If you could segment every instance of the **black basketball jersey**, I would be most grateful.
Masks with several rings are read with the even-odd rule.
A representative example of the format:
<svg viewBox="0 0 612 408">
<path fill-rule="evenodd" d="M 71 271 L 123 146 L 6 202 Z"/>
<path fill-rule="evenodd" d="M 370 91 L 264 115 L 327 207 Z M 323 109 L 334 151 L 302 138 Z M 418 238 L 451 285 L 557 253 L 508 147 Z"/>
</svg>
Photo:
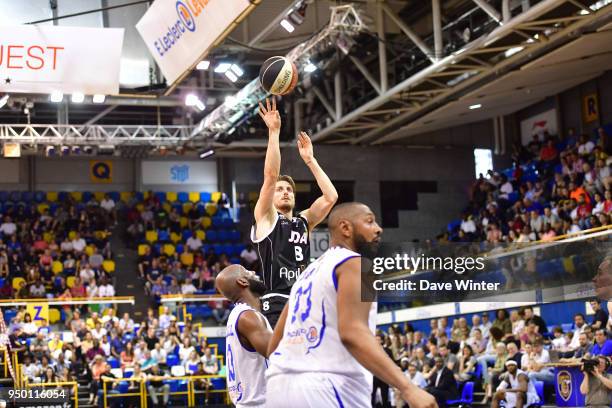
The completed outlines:
<svg viewBox="0 0 612 408">
<path fill-rule="evenodd" d="M 267 236 L 257 240 L 254 225 L 251 231 L 251 240 L 255 245 L 261 264 L 262 277 L 267 289 L 267 294 L 276 294 L 289 295 L 291 287 L 309 262 L 310 254 L 310 246 L 307 220 L 301 215 L 294 217 L 290 220 L 278 213 L 276 219 Z"/>
</svg>

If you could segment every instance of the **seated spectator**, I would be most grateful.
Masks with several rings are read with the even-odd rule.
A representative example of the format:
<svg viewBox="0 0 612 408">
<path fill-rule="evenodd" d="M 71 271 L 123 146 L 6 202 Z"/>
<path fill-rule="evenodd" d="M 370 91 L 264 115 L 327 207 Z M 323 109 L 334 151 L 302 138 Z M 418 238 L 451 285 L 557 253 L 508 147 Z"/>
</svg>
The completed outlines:
<svg viewBox="0 0 612 408">
<path fill-rule="evenodd" d="M 550 358 L 548 350 L 544 349 L 542 339 L 537 339 L 533 345 L 533 350 L 529 356 L 528 363 L 526 367 L 526 371 L 530 381 L 535 380 L 543 381 L 546 384 L 553 385 L 555 380 L 554 372 L 552 367 L 546 367 L 542 364 L 550 363 Z"/>
<path fill-rule="evenodd" d="M 594 314 L 591 324 L 592 329 L 596 330 L 602 328 L 606 328 L 608 320 L 608 314 L 603 310 L 601 306 L 601 302 L 597 299 L 593 299 L 589 301 L 589 302 Z"/>
<path fill-rule="evenodd" d="M 169 398 L 170 388 L 168 384 L 164 384 L 163 380 L 171 378 L 162 372 L 161 371 L 158 365 L 152 365 L 150 374 L 147 377 L 148 381 L 147 390 L 150 396 L 152 401 L 155 406 L 159 406 L 158 394 L 162 393 L 163 406 L 168 406 Z"/>
<path fill-rule="evenodd" d="M 258 271 L 258 263 L 257 265 L 258 257 L 256 252 L 254 249 L 253 245 L 249 243 L 242 251 L 240 254 L 240 257 L 242 265 L 249 270 Z"/>
<path fill-rule="evenodd" d="M 507 358 L 507 350 L 506 345 L 502 342 L 498 342 L 495 347 L 495 358 L 493 367 L 483 366 L 483 378 L 484 382 L 485 396 L 481 403 L 482 404 L 486 405 L 492 396 L 493 386 L 498 381 L 499 375 L 503 372 Z"/>
<path fill-rule="evenodd" d="M 462 350 L 461 358 L 460 356 L 458 366 L 458 372 L 454 374 L 457 382 L 462 383 L 472 380 L 474 374 L 474 370 L 477 363 L 477 361 L 471 346 L 465 345 Z"/>
<path fill-rule="evenodd" d="M 606 333 L 605 329 L 599 329 L 595 331 L 595 343 L 591 349 L 590 354 L 594 356 L 602 355 L 608 357 L 612 356 L 612 340 L 608 339 Z"/>
<path fill-rule="evenodd" d="M 505 401 L 505 407 L 509 408 L 522 407 L 528 407 L 535 403 L 539 402 L 539 397 L 535 388 L 533 381 L 528 377 L 524 371 L 518 369 L 517 363 L 513 360 L 508 360 L 506 363 L 507 374 L 497 389 L 496 393 L 493 400 L 492 407 L 496 408 L 500 407 L 500 402 Z"/>
<path fill-rule="evenodd" d="M 452 371 L 447 368 L 442 357 L 435 357 L 434 366 L 427 375 L 428 384 L 424 391 L 426 391 L 434 396 L 439 407 L 446 407 L 446 400 L 453 399 L 457 396 L 458 391 L 456 382 Z"/>
<path fill-rule="evenodd" d="M 219 369 L 217 359 L 215 355 L 213 355 L 210 348 L 205 348 L 204 354 L 201 358 L 201 360 L 204 365 L 204 371 L 211 375 L 217 374 Z"/>
</svg>

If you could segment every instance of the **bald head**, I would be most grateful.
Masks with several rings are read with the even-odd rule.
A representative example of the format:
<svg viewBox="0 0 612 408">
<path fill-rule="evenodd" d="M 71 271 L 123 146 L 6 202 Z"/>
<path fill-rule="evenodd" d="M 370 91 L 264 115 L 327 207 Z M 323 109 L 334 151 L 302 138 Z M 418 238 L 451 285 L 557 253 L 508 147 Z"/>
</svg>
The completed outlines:
<svg viewBox="0 0 612 408">
<path fill-rule="evenodd" d="M 232 302 L 235 303 L 240 300 L 243 301 L 250 297 L 259 297 L 265 293 L 266 287 L 255 273 L 246 269 L 242 266 L 238 264 L 233 264 L 223 269 L 217 276 L 215 280 L 215 286 L 220 293 Z"/>
<path fill-rule="evenodd" d="M 328 219 L 328 223 L 330 230 L 337 229 L 342 221 L 347 221 L 352 223 L 358 216 L 373 212 L 364 204 L 357 202 L 346 202 L 348 203 L 343 203 L 336 206 L 331 211 Z"/>
</svg>

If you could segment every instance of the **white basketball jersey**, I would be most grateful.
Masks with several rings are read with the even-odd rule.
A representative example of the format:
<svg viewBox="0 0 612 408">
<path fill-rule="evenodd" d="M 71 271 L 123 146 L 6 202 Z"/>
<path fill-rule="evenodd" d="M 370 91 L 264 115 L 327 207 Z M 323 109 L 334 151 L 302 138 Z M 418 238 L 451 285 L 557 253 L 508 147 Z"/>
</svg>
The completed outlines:
<svg viewBox="0 0 612 408">
<path fill-rule="evenodd" d="M 348 259 L 361 256 L 357 253 L 341 247 L 332 247 L 305 269 L 292 288 L 288 304 L 288 312 L 283 332 L 283 337 L 278 347 L 270 357 L 270 366 L 266 373 L 269 379 L 276 375 L 307 373 L 327 373 L 348 376 L 361 383 L 366 390 L 372 390 L 372 375 L 354 359 L 341 342 L 338 330 L 337 295 L 337 279 L 335 269 Z M 376 306 L 373 302 L 369 317 L 369 326 L 373 334 L 375 333 Z"/>
<path fill-rule="evenodd" d="M 243 303 L 237 303 L 228 317 L 226 339 L 227 378 L 228 390 L 231 399 L 234 404 L 238 406 L 257 406 L 265 404 L 266 383 L 265 376 L 265 371 L 267 367 L 267 363 L 266 359 L 253 349 L 247 349 L 240 341 L 237 328 L 239 318 L 244 311 L 253 311 L 259 315 L 265 321 L 267 326 L 272 330 L 266 318 L 250 306 Z"/>
</svg>

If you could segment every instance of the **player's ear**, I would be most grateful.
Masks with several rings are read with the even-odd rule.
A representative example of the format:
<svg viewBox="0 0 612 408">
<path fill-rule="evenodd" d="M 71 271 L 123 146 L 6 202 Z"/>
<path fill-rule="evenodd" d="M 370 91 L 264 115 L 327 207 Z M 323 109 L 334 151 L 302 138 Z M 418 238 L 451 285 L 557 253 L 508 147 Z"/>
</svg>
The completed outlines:
<svg viewBox="0 0 612 408">
<path fill-rule="evenodd" d="M 242 277 L 237 278 L 236 282 L 239 286 L 244 288 L 249 286 L 249 282 L 244 276 L 240 276 Z"/>
<path fill-rule="evenodd" d="M 353 227 L 352 223 L 347 220 L 341 220 L 339 223 L 339 228 L 342 234 L 346 237 L 350 237 L 352 233 Z"/>
</svg>

